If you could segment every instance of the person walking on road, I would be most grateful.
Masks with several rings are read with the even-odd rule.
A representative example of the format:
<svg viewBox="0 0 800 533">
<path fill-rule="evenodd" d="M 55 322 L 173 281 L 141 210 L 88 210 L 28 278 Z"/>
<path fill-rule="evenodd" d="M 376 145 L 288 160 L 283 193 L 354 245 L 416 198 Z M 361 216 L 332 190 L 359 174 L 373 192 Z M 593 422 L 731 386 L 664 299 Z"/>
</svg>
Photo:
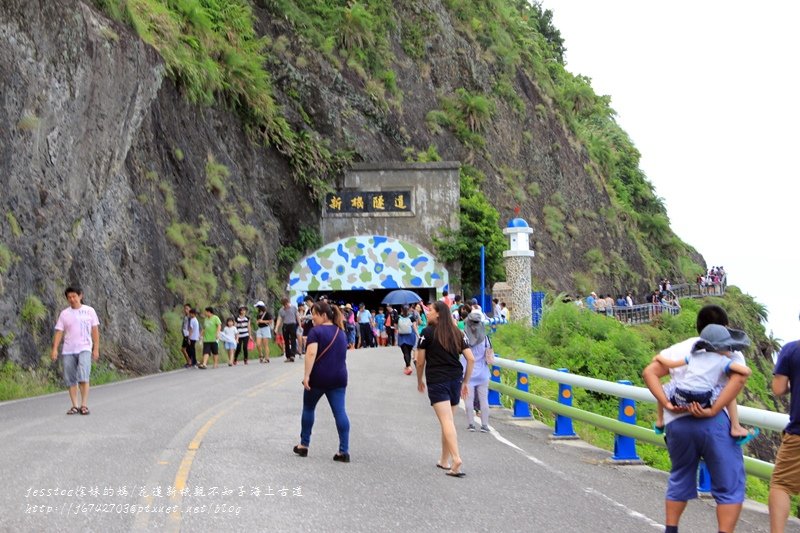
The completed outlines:
<svg viewBox="0 0 800 533">
<path fill-rule="evenodd" d="M 243 356 L 243 363 L 247 366 L 249 355 L 249 343 L 251 339 L 252 332 L 250 324 L 250 319 L 247 315 L 247 306 L 240 306 L 238 310 L 238 317 L 236 318 L 237 340 L 237 344 L 233 360 L 234 365 L 238 362 L 239 353 L 242 352 Z"/>
<path fill-rule="evenodd" d="M 345 396 L 348 379 L 346 357 L 348 349 L 346 336 L 343 330 L 341 313 L 337 307 L 329 305 L 326 301 L 318 301 L 312 308 L 314 325 L 309 334 L 304 369 L 303 387 L 304 387 L 300 443 L 293 448 L 294 453 L 302 457 L 308 455 L 316 407 L 322 396 L 326 397 L 333 413 L 339 438 L 339 448 L 332 460 L 346 463 L 350 462 L 349 445 L 350 422 L 345 409 Z"/>
<path fill-rule="evenodd" d="M 473 354 L 475 362 L 471 377 L 468 382 L 468 392 L 465 402 L 465 410 L 469 431 L 475 431 L 473 406 L 477 395 L 480 411 L 481 425 L 479 430 L 484 433 L 490 431 L 488 424 L 489 411 L 488 396 L 488 386 L 490 378 L 490 371 L 489 366 L 494 363 L 494 353 L 489 338 L 486 334 L 480 311 L 474 311 L 469 314 L 465 323 L 465 332 L 468 344 Z M 461 360 L 462 365 L 466 370 L 466 360 L 463 356 Z"/>
<path fill-rule="evenodd" d="M 235 356 L 235 352 L 238 341 L 238 333 L 235 320 L 232 316 L 226 320 L 226 325 L 222 330 L 220 334 L 220 340 L 223 344 L 225 350 L 228 357 L 228 366 L 236 365 Z"/>
<path fill-rule="evenodd" d="M 206 369 L 209 355 L 213 355 L 213 368 L 218 368 L 219 351 L 219 347 L 218 343 L 220 336 L 222 325 L 220 318 L 216 315 L 212 307 L 205 307 L 205 318 L 201 331 L 201 335 L 203 339 L 203 364 L 198 366 L 201 369 Z"/>
<path fill-rule="evenodd" d="M 790 392 L 790 420 L 783 433 L 781 444 L 775 462 L 775 466 L 770 483 L 769 504 L 771 533 L 783 533 L 791 510 L 791 496 L 800 494 L 800 390 L 794 386 L 800 383 L 800 341 L 794 341 L 786 344 L 781 350 L 773 373 L 772 388 L 774 394 L 780 397 Z"/>
<path fill-rule="evenodd" d="M 649 390 L 664 409 L 667 438 L 667 449 L 672 463 L 665 499 L 665 533 L 677 533 L 679 521 L 690 499 L 697 498 L 697 470 L 700 459 L 704 459 L 713 481 L 711 491 L 717 505 L 718 532 L 733 533 L 741 511 L 745 496 L 745 474 L 742 449 L 731 435 L 731 424 L 728 415 L 723 410 L 740 392 L 748 379 L 741 374 L 732 373 L 729 378 L 722 377 L 719 382 L 725 386 L 711 407 L 703 408 L 696 401 L 688 408 L 677 408 L 670 403 L 660 383 L 660 378 L 669 375 L 669 369 L 655 359 L 643 370 L 643 378 Z M 728 325 L 727 313 L 720 306 L 708 305 L 701 309 L 697 316 L 696 327 L 699 334 L 709 324 Z M 661 351 L 661 356 L 681 360 L 691 356 L 691 350 L 700 338 L 694 337 Z"/>
<path fill-rule="evenodd" d="M 67 287 L 64 294 L 69 304 L 59 315 L 56 325 L 50 359 L 55 362 L 58 357 L 58 348 L 63 338 L 62 360 L 65 383 L 69 390 L 69 394 L 72 406 L 66 414 L 71 415 L 77 414 L 89 415 L 88 402 L 90 376 L 92 362 L 99 360 L 99 320 L 95 311 L 92 307 L 82 304 L 83 292 L 79 287 Z M 80 391 L 80 404 L 78 404 L 78 391 Z"/>
<path fill-rule="evenodd" d="M 289 298 L 285 297 L 281 299 L 282 307 L 279 311 L 276 329 L 281 331 L 284 339 L 284 348 L 285 362 L 293 362 L 297 353 L 297 329 L 299 322 L 298 311 L 296 307 L 291 304 Z"/>
<path fill-rule="evenodd" d="M 459 331 L 450 315 L 449 307 L 443 301 L 437 301 L 428 311 L 428 326 L 424 329 L 419 341 L 416 360 L 418 391 L 423 394 L 427 390 L 429 399 L 441 426 L 442 448 L 437 467 L 445 469 L 448 476 L 464 478 L 465 474 L 461 469 L 463 463 L 459 453 L 454 416 L 460 397 L 466 398 L 474 363 L 474 358 L 464 335 Z M 463 369 L 459 357 L 462 353 L 466 361 L 466 370 Z"/>
<path fill-rule="evenodd" d="M 256 348 L 258 352 L 260 363 L 270 363 L 269 341 L 272 337 L 272 328 L 273 318 L 271 314 L 267 309 L 266 304 L 260 300 L 254 305 L 257 309 L 256 328 Z"/>
<path fill-rule="evenodd" d="M 397 328 L 398 345 L 400 346 L 404 359 L 405 364 L 404 373 L 410 376 L 413 372 L 411 364 L 412 358 L 412 352 L 417 340 L 417 335 L 415 329 L 415 317 L 407 306 L 403 306 L 398 319 Z"/>
</svg>

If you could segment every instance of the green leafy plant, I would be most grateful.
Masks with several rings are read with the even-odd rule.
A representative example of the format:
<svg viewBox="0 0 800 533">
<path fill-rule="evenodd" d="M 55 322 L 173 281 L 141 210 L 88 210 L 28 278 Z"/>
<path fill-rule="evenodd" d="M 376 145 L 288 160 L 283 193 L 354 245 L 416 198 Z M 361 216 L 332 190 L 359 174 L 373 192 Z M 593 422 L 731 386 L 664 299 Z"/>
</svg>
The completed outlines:
<svg viewBox="0 0 800 533">
<path fill-rule="evenodd" d="M 502 253 L 506 248 L 506 241 L 499 224 L 499 213 L 480 190 L 479 185 L 486 177 L 474 167 L 466 165 L 461 167 L 460 174 L 461 190 L 459 218 L 460 228 L 458 232 L 446 230 L 439 236 L 434 236 L 434 244 L 441 259 L 446 262 L 457 262 L 461 263 L 462 285 L 467 293 L 480 290 L 480 246 L 485 246 L 486 277 L 489 282 L 505 280 L 505 272 L 502 261 Z"/>
<path fill-rule="evenodd" d="M 47 309 L 39 298 L 35 295 L 29 295 L 24 302 L 21 310 L 20 315 L 24 323 L 28 324 L 34 331 L 38 330 L 44 323 L 47 317 Z"/>
</svg>

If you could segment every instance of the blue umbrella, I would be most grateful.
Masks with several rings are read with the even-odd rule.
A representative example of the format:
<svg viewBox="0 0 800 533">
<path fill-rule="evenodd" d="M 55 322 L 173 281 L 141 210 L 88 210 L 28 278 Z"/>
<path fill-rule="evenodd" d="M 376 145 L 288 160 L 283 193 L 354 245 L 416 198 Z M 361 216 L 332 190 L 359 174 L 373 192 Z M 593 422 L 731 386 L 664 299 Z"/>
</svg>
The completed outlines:
<svg viewBox="0 0 800 533">
<path fill-rule="evenodd" d="M 389 305 L 408 305 L 417 303 L 422 301 L 421 297 L 412 291 L 400 289 L 401 290 L 395 290 L 387 294 L 381 303 Z"/>
</svg>

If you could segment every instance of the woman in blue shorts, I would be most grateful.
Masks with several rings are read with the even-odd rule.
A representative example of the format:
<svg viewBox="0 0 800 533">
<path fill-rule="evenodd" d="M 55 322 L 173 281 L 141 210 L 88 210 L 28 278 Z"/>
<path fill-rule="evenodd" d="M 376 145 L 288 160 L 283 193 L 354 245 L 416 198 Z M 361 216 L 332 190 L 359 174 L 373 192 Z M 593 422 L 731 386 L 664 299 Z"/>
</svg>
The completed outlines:
<svg viewBox="0 0 800 533">
<path fill-rule="evenodd" d="M 467 387 L 474 364 L 474 357 L 462 332 L 458 330 L 446 304 L 437 300 L 429 310 L 427 316 L 429 325 L 421 333 L 416 358 L 416 363 L 419 393 L 424 393 L 426 389 L 426 381 L 429 399 L 441 426 L 442 440 L 441 455 L 436 467 L 445 469 L 448 476 L 463 478 L 466 474 L 461 470 L 462 462 L 458 449 L 457 436 L 454 421 L 454 414 L 460 397 L 467 398 Z M 466 361 L 466 370 L 461 366 L 460 358 L 462 353 Z M 423 370 L 426 378 L 423 383 Z"/>
</svg>

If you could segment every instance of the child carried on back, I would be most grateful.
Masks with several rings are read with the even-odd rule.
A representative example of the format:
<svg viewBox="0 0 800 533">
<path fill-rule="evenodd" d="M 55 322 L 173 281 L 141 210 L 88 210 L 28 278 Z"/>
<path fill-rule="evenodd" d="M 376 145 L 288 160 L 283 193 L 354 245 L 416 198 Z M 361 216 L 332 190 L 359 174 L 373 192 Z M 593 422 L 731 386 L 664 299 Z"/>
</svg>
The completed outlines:
<svg viewBox="0 0 800 533">
<path fill-rule="evenodd" d="M 710 324 L 703 329 L 698 340 L 694 345 L 689 356 L 682 360 L 671 359 L 660 354 L 654 359 L 669 369 L 681 368 L 684 372 L 674 372 L 672 380 L 663 386 L 665 394 L 669 400 L 669 409 L 687 407 L 696 402 L 703 408 L 711 407 L 718 397 L 724 387 L 725 378 L 733 372 L 748 377 L 752 372 L 745 364 L 732 361 L 732 352 L 743 350 L 751 344 L 745 332 L 714 324 Z M 742 445 L 758 433 L 751 433 L 739 424 L 735 399 L 727 406 L 731 423 L 731 435 L 739 440 Z M 663 409 L 659 404 L 656 433 L 660 434 L 664 432 Z"/>
</svg>

